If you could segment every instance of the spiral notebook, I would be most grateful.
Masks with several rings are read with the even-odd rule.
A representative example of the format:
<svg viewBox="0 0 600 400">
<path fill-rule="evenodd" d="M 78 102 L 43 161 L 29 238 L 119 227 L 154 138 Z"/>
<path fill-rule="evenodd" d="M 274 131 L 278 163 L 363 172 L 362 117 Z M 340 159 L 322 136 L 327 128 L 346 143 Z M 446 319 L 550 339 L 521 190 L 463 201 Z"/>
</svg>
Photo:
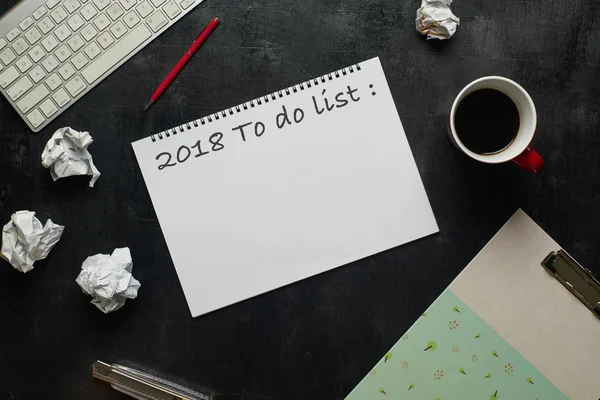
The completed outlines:
<svg viewBox="0 0 600 400">
<path fill-rule="evenodd" d="M 600 396 L 600 381 L 597 376 L 600 359 L 600 283 L 570 256 L 528 216 L 519 209 L 513 216 L 419 319 L 381 359 L 356 388 L 347 396 L 346 400 L 424 399 L 545 400 L 597 400 Z"/>
<path fill-rule="evenodd" d="M 296 85 L 151 136 L 132 144 L 192 315 L 198 316 L 436 232 L 438 228 L 379 60 L 375 58 Z"/>
</svg>

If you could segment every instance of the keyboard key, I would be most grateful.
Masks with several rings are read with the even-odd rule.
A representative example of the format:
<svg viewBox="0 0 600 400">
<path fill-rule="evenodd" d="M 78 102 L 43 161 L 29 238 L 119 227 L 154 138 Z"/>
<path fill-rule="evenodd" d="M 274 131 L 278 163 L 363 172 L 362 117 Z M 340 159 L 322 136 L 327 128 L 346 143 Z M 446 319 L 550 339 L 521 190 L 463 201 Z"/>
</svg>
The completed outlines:
<svg viewBox="0 0 600 400">
<path fill-rule="evenodd" d="M 43 84 L 36 87 L 32 90 L 17 103 L 17 107 L 21 110 L 22 113 L 26 113 L 30 111 L 45 98 L 50 94 L 49 90 Z"/>
<path fill-rule="evenodd" d="M 40 45 L 37 45 L 31 49 L 28 53 L 32 60 L 36 63 L 42 59 L 44 57 L 45 53 L 43 49 L 42 49 Z"/>
<path fill-rule="evenodd" d="M 27 76 L 23 76 L 10 88 L 7 91 L 8 96 L 14 101 L 21 97 L 23 94 L 33 87 L 33 83 L 31 81 Z"/>
<path fill-rule="evenodd" d="M 69 103 L 71 99 L 70 98 L 64 89 L 63 90 L 62 88 L 52 95 L 52 97 L 59 107 L 63 107 Z"/>
<path fill-rule="evenodd" d="M 72 13 L 82 6 L 78 0 L 64 0 L 63 4 L 66 9 L 69 13 Z"/>
<path fill-rule="evenodd" d="M 166 25 L 167 25 L 168 21 L 164 14 L 159 10 L 146 19 L 146 22 L 151 29 L 155 32 L 157 32 Z"/>
<path fill-rule="evenodd" d="M 13 65 L 4 71 L 5 72 L 0 73 L 0 87 L 5 88 L 17 79 L 20 75 L 20 74 Z"/>
<path fill-rule="evenodd" d="M 64 8 L 62 6 L 58 6 L 57 8 L 52 11 L 51 11 L 50 15 L 56 24 L 57 24 L 63 21 L 68 15 Z"/>
<path fill-rule="evenodd" d="M 140 14 L 141 18 L 145 18 L 149 15 L 151 14 L 154 9 L 146 0 L 144 0 L 140 5 L 136 7 L 137 12 Z"/>
<path fill-rule="evenodd" d="M 32 27 L 30 30 L 25 33 L 25 37 L 29 43 L 33 45 L 34 44 L 42 38 L 42 34 L 36 27 Z"/>
<path fill-rule="evenodd" d="M 76 76 L 76 77 L 67 83 L 66 83 L 65 87 L 71 95 L 73 97 L 74 97 L 81 93 L 87 86 L 83 80 L 80 76 Z"/>
<path fill-rule="evenodd" d="M 27 114 L 27 118 L 33 127 L 37 129 L 40 126 L 46 121 L 44 117 L 39 110 L 35 109 L 37 110 L 32 111 L 28 116 Z"/>
<path fill-rule="evenodd" d="M 9 48 L 8 48 L 0 52 L 0 61 L 1 61 L 6 65 L 8 65 L 17 58 L 13 51 Z"/>
<path fill-rule="evenodd" d="M 85 43 L 81 36 L 79 34 L 75 34 L 74 36 L 70 38 L 67 42 L 73 52 L 75 52 L 82 48 Z"/>
<path fill-rule="evenodd" d="M 54 103 L 50 98 L 47 98 L 39 107 L 40 109 L 44 114 L 48 118 L 55 114 L 58 110 L 57 106 Z"/>
<path fill-rule="evenodd" d="M 80 12 L 85 19 L 86 21 L 90 21 L 97 13 L 97 11 L 95 7 L 91 4 L 87 4 L 82 8 Z"/>
<path fill-rule="evenodd" d="M 54 8 L 56 6 L 60 3 L 60 0 L 49 0 L 47 1 L 46 2 L 46 7 L 48 7 L 50 9 Z"/>
<path fill-rule="evenodd" d="M 64 80 L 66 80 L 73 76 L 76 72 L 72 65 L 69 63 L 67 63 L 60 67 L 58 71 L 61 76 Z"/>
<path fill-rule="evenodd" d="M 41 6 L 32 14 L 34 18 L 34 19 L 38 20 L 44 16 L 48 11 L 46 7 L 42 6 Z"/>
<path fill-rule="evenodd" d="M 128 10 L 134 6 L 137 2 L 137 0 L 119 0 L 121 5 L 122 5 L 125 10 Z"/>
<path fill-rule="evenodd" d="M 41 33 L 46 34 L 49 32 L 53 29 L 55 25 L 50 18 L 46 16 L 38 23 L 38 28 L 43 32 Z"/>
<path fill-rule="evenodd" d="M 182 12 L 181 10 L 173 0 L 168 1 L 163 8 L 163 10 L 167 16 L 171 19 L 173 19 Z"/>
<path fill-rule="evenodd" d="M 61 24 L 54 32 L 54 33 L 59 40 L 61 42 L 62 42 L 68 38 L 71 34 L 71 32 L 69 28 L 64 24 Z"/>
<path fill-rule="evenodd" d="M 93 2 L 100 11 L 109 6 L 111 2 L 111 0 L 93 0 Z"/>
<path fill-rule="evenodd" d="M 88 60 L 84 54 L 83 53 L 79 53 L 71 59 L 71 63 L 78 69 L 76 70 L 81 70 L 84 66 L 88 64 Z"/>
<path fill-rule="evenodd" d="M 140 24 L 136 28 L 132 30 L 118 42 L 102 54 L 93 62 L 82 71 L 82 75 L 87 82 L 91 84 L 103 75 L 118 63 L 152 36 L 151 32 L 144 24 Z"/>
<path fill-rule="evenodd" d="M 20 35 L 20 33 L 19 29 L 15 27 L 10 31 L 7 33 L 6 38 L 10 43 Z"/>
<path fill-rule="evenodd" d="M 127 25 L 130 29 L 137 25 L 140 21 L 140 19 L 138 16 L 136 12 L 132 11 L 125 16 L 124 20 Z"/>
<path fill-rule="evenodd" d="M 122 8 L 118 3 L 114 3 L 108 8 L 106 12 L 110 18 L 114 21 L 124 14 L 124 12 Z"/>
<path fill-rule="evenodd" d="M 158 7 L 162 5 L 166 0 L 151 0 L 151 1 L 154 6 L 154 7 Z"/>
<path fill-rule="evenodd" d="M 56 50 L 55 55 L 61 63 L 68 59 L 72 54 L 72 53 L 67 46 L 63 44 Z"/>
<path fill-rule="evenodd" d="M 99 31 L 101 31 L 108 27 L 110 24 L 110 22 L 108 18 L 105 14 L 100 14 L 93 22 L 95 26 L 96 26 Z"/>
<path fill-rule="evenodd" d="M 90 60 L 92 60 L 98 56 L 101 52 L 101 51 L 100 47 L 95 43 L 97 42 L 93 42 L 86 46 L 84 50 L 84 51 Z"/>
<path fill-rule="evenodd" d="M 195 1 L 196 0 L 183 0 L 180 5 L 184 10 L 190 7 Z"/>
<path fill-rule="evenodd" d="M 94 26 L 90 24 L 89 23 L 86 27 L 85 26 L 81 32 L 81 33 L 83 37 L 86 41 L 89 41 L 95 37 L 98 33 Z"/>
<path fill-rule="evenodd" d="M 100 35 L 97 40 L 101 47 L 104 49 L 108 48 L 115 41 L 111 34 L 107 31 Z"/>
<path fill-rule="evenodd" d="M 56 73 L 53 73 L 53 74 L 49 76 L 49 78 L 45 80 L 46 85 L 53 91 L 57 89 L 62 83 L 62 81 Z"/>
<path fill-rule="evenodd" d="M 26 17 L 20 24 L 19 22 L 19 27 L 20 27 L 23 32 L 33 25 L 34 22 L 32 18 L 30 17 Z"/>
<path fill-rule="evenodd" d="M 73 32 L 77 31 L 80 28 L 85 24 L 85 22 L 81 16 L 79 14 L 75 14 L 75 15 L 68 19 L 67 23 Z"/>
<path fill-rule="evenodd" d="M 44 48 L 48 53 L 58 46 L 58 42 L 56 38 L 52 35 L 50 35 L 43 39 L 41 43 Z"/>
<path fill-rule="evenodd" d="M 58 67 L 59 64 L 54 55 L 49 55 L 43 62 L 42 60 L 42 65 L 46 70 L 47 72 L 51 72 Z"/>
<path fill-rule="evenodd" d="M 4 38 L 0 38 L 0 50 L 4 48 L 7 44 L 7 42 Z"/>
<path fill-rule="evenodd" d="M 28 43 L 25 39 L 21 37 L 14 41 L 12 45 L 13 50 L 19 55 L 23 54 L 29 47 Z"/>
<path fill-rule="evenodd" d="M 22 73 L 24 73 L 30 69 L 33 65 L 32 61 L 31 61 L 27 55 L 25 55 L 19 59 L 15 64 Z"/>
<path fill-rule="evenodd" d="M 115 37 L 117 39 L 118 39 L 124 35 L 127 31 L 123 23 L 124 22 L 118 21 L 110 27 L 110 30 Z"/>
<path fill-rule="evenodd" d="M 35 83 L 39 83 L 46 75 L 46 74 L 42 68 L 38 65 L 37 64 L 29 73 L 29 75 L 34 82 Z"/>
</svg>

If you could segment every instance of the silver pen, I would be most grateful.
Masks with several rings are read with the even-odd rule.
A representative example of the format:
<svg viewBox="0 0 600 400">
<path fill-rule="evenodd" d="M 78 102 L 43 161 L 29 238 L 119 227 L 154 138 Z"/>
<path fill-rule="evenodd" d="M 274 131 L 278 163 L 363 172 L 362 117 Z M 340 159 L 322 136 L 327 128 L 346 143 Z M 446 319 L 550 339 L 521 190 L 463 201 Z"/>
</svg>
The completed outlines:
<svg viewBox="0 0 600 400">
<path fill-rule="evenodd" d="M 212 397 L 186 388 L 182 386 L 150 374 L 127 367 L 115 364 L 108 364 L 101 361 L 98 361 L 93 364 L 93 376 L 98 379 L 109 382 L 114 389 L 139 400 L 210 400 Z"/>
</svg>

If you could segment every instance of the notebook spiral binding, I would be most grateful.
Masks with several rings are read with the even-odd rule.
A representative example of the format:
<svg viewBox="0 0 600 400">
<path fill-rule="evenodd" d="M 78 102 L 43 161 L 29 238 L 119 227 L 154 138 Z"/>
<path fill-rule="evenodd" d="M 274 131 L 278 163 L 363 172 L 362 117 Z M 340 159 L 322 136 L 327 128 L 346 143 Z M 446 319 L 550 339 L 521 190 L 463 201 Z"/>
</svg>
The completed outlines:
<svg viewBox="0 0 600 400">
<path fill-rule="evenodd" d="M 212 122 L 231 115 L 234 115 L 269 102 L 274 101 L 304 90 L 313 86 L 317 86 L 333 80 L 361 70 L 360 63 L 355 65 L 345 68 L 336 71 L 292 86 L 255 99 L 227 109 L 187 123 L 150 136 L 153 143 L 159 141 L 200 126 L 208 124 Z"/>
</svg>

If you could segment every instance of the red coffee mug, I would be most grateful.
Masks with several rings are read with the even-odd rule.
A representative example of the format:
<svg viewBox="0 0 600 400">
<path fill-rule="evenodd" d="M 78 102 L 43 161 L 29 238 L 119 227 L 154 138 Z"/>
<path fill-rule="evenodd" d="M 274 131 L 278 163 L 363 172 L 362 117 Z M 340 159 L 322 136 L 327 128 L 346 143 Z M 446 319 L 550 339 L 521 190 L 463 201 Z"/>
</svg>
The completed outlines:
<svg viewBox="0 0 600 400">
<path fill-rule="evenodd" d="M 454 101 L 449 118 L 449 134 L 454 145 L 461 151 L 470 157 L 478 161 L 491 164 L 502 163 L 512 161 L 528 172 L 536 174 L 544 167 L 544 160 L 530 145 L 535 133 L 537 122 L 537 115 L 535 106 L 529 94 L 517 83 L 507 78 L 496 76 L 488 76 L 473 81 L 462 90 Z M 473 92 L 482 89 L 495 89 L 507 95 L 515 104 L 519 112 L 520 122 L 519 131 L 511 144 L 501 151 L 491 154 L 480 154 L 471 151 L 462 143 L 457 133 L 455 125 L 455 116 L 458 106 L 465 97 Z"/>
</svg>

